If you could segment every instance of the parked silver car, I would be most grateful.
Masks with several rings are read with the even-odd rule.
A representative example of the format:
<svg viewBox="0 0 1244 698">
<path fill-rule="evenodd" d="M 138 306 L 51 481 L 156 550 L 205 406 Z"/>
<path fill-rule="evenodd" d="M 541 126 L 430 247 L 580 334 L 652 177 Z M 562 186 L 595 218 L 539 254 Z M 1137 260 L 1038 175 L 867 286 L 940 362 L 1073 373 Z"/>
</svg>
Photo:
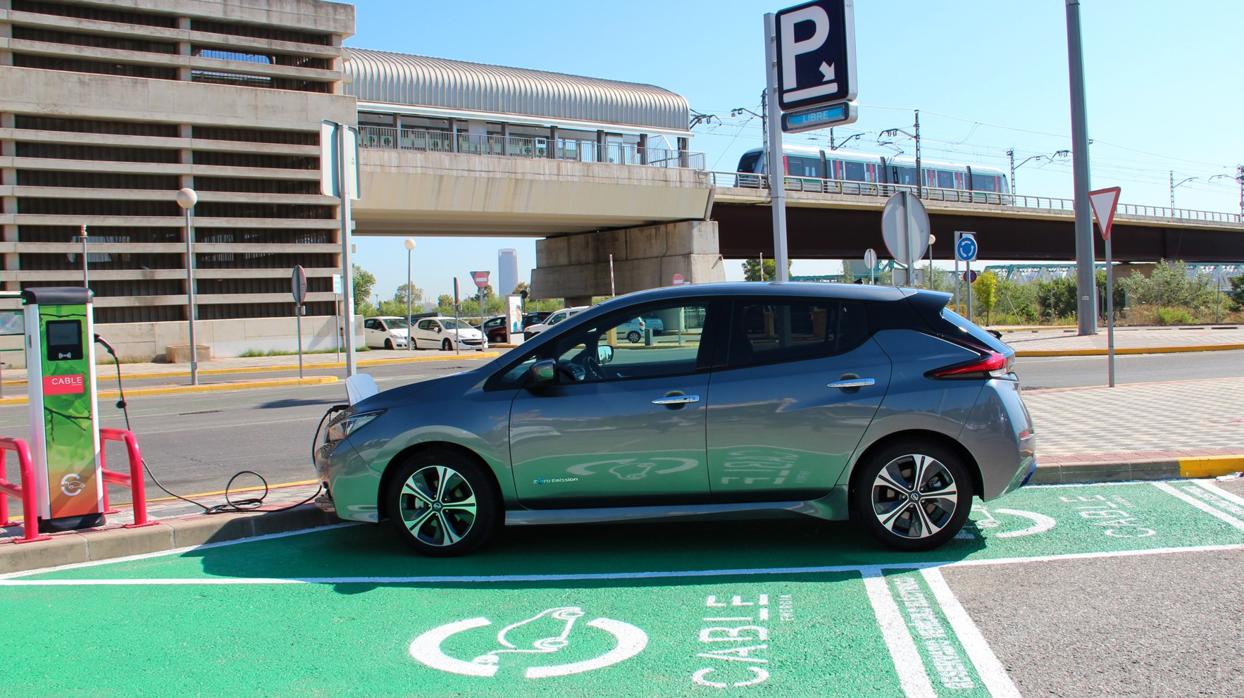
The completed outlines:
<svg viewBox="0 0 1244 698">
<path fill-rule="evenodd" d="M 354 404 L 330 421 L 326 440 L 316 448 L 316 466 L 340 518 L 362 521 L 388 520 L 417 551 L 432 555 L 460 555 L 484 543 L 499 525 L 640 520 L 772 510 L 834 520 L 857 518 L 879 541 L 902 550 L 930 549 L 952 538 L 966 522 L 974 496 L 988 501 L 1022 485 L 1035 470 L 1033 425 L 1021 399 L 1011 348 L 946 308 L 947 294 L 860 285 L 737 283 L 672 287 L 620 297 L 581 313 L 477 370 L 384 391 Z M 640 345 L 619 339 L 617 329 L 638 317 L 658 317 L 679 330 Z"/>
</svg>

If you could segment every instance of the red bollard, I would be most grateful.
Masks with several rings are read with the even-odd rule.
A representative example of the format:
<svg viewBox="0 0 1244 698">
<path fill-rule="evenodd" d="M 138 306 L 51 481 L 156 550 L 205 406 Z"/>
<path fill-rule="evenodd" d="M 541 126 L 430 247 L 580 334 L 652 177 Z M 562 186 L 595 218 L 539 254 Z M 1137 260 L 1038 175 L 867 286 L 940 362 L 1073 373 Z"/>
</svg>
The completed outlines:
<svg viewBox="0 0 1244 698">
<path fill-rule="evenodd" d="M 134 522 L 124 527 L 133 528 L 154 525 L 158 522 L 148 521 L 147 516 L 142 455 L 135 435 L 127 430 L 107 428 L 99 429 L 101 443 L 100 450 L 100 464 L 105 483 L 114 483 L 130 487 L 132 492 L 132 506 L 134 514 Z M 119 441 L 125 444 L 131 472 L 127 474 L 106 470 L 104 459 L 105 441 Z"/>
<path fill-rule="evenodd" d="M 7 498 L 11 496 L 21 497 L 23 509 L 23 538 L 13 543 L 24 543 L 51 539 L 49 535 L 40 535 L 38 531 L 38 511 L 33 462 L 28 445 L 23 440 L 9 437 L 0 437 L 0 518 L 6 526 L 16 522 L 9 522 Z M 18 454 L 20 474 L 20 486 L 8 482 L 4 478 L 4 460 L 6 451 L 12 451 Z"/>
</svg>

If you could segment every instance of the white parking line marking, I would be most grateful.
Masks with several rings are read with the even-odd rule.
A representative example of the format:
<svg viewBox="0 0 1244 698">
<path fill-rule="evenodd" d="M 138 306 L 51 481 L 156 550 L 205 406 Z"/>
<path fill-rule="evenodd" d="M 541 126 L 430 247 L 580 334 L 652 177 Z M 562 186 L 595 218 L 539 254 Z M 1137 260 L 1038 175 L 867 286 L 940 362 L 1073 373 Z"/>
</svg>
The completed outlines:
<svg viewBox="0 0 1244 698">
<path fill-rule="evenodd" d="M 1207 503 L 1183 492 L 1166 483 L 1154 483 L 1155 487 L 1176 497 L 1242 531 L 1244 531 L 1244 521 L 1232 516 L 1213 507 Z"/>
<path fill-rule="evenodd" d="M 879 567 L 860 569 L 869 599 L 904 692 L 909 698 L 923 696 L 936 697 L 935 692 L 910 632 L 889 589 L 888 584 Z"/>
<path fill-rule="evenodd" d="M 922 574 L 957 638 L 975 667 L 978 675 L 994 698 L 1009 697 L 1019 698 L 1020 693 L 976 626 L 949 587 L 940 571 L 936 569 L 923 569 Z"/>
<path fill-rule="evenodd" d="M 1217 545 L 1159 548 L 1143 550 L 1080 553 L 1026 557 L 929 562 L 803 567 L 718 569 L 632 572 L 498 575 L 376 576 L 283 578 L 258 577 L 252 578 L 153 578 L 36 580 L 15 578 L 113 562 L 150 558 L 169 553 L 152 553 L 122 558 L 13 573 L 0 577 L 0 586 L 208 585 L 297 584 L 424 584 L 451 583 L 482 584 L 516 582 L 606 581 L 621 580 L 718 577 L 733 576 L 770 576 L 843 573 L 861 573 L 872 569 L 911 570 L 1004 565 L 1043 562 L 1204 552 L 1221 552 L 1244 551 L 1244 544 Z"/>
<path fill-rule="evenodd" d="M 1220 487 L 1211 480 L 1195 480 L 1194 483 L 1206 490 L 1222 498 L 1240 505 L 1244 506 L 1244 498 Z"/>
</svg>

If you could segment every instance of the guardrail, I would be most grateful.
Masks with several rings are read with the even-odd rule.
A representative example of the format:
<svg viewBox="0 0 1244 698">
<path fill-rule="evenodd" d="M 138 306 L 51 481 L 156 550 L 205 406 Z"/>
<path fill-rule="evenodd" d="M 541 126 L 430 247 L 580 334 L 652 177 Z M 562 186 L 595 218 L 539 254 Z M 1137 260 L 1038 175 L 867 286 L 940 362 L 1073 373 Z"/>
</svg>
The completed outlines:
<svg viewBox="0 0 1244 698">
<path fill-rule="evenodd" d="M 29 447 L 24 440 L 8 437 L 0 437 L 0 526 L 8 527 L 17 524 L 9 518 L 8 497 L 13 496 L 22 500 L 23 537 L 14 543 L 25 543 L 51 539 L 50 535 L 40 535 L 38 531 L 38 511 L 33 462 Z M 19 464 L 19 485 L 6 480 L 5 458 L 8 451 L 17 453 Z"/>
<path fill-rule="evenodd" d="M 975 204 L 988 204 L 1046 211 L 1074 211 L 1074 200 L 1065 198 L 965 190 L 923 187 L 922 200 Z M 917 186 L 911 185 L 861 182 L 857 181 L 786 176 L 785 189 L 789 191 L 876 197 L 888 197 L 899 191 L 917 192 Z M 1237 224 L 1244 224 L 1244 217 L 1239 214 L 1189 209 L 1151 206 L 1120 203 L 1117 214 L 1132 217 Z M 713 171 L 709 173 L 714 186 L 755 189 L 768 189 L 767 175 L 753 173 Z"/>
<path fill-rule="evenodd" d="M 545 138 L 528 136 L 476 135 L 437 130 L 371 126 L 363 126 L 359 129 L 360 147 L 371 148 L 535 158 L 701 170 L 705 170 L 705 155 L 701 153 L 640 146 L 632 143 L 607 142 L 602 145 L 591 139 Z"/>
</svg>

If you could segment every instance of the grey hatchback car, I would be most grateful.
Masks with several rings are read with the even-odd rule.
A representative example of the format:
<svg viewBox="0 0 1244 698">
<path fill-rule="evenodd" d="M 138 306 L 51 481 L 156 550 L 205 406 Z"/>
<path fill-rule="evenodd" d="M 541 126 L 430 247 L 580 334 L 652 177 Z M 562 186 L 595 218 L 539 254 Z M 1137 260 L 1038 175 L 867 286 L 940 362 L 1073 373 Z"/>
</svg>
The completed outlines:
<svg viewBox="0 0 1244 698">
<path fill-rule="evenodd" d="M 420 553 L 441 556 L 463 554 L 485 543 L 499 526 L 648 520 L 768 512 L 857 521 L 882 543 L 901 550 L 926 550 L 948 541 L 965 525 L 974 496 L 987 501 L 1025 484 L 1036 468 L 1034 430 L 1012 367 L 1014 350 L 947 308 L 947 294 L 887 287 L 829 284 L 729 283 L 673 287 L 631 294 L 600 304 L 475 370 L 379 392 L 333 415 L 315 452 L 316 467 L 339 518 L 372 522 L 386 520 Z M 623 330 L 637 317 L 660 317 L 665 331 L 651 342 L 630 343 Z"/>
</svg>

